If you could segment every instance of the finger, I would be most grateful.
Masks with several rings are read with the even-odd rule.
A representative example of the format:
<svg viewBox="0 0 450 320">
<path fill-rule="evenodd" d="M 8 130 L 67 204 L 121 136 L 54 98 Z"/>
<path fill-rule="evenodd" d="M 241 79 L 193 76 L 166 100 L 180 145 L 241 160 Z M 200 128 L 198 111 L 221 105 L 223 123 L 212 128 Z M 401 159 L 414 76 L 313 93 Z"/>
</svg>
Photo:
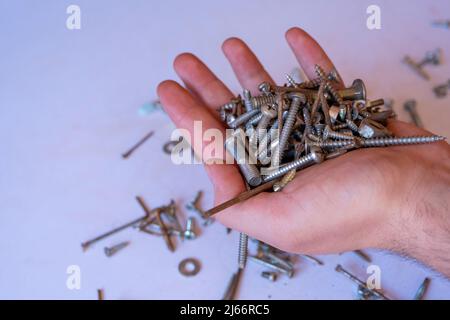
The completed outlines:
<svg viewBox="0 0 450 320">
<path fill-rule="evenodd" d="M 313 69 L 316 64 L 323 68 L 326 73 L 327 73 L 335 68 L 333 64 L 325 52 L 317 42 L 307 33 L 303 30 L 297 27 L 295 27 L 288 30 L 285 35 L 287 41 L 295 55 L 297 60 L 307 76 L 311 79 L 318 77 Z"/>
<path fill-rule="evenodd" d="M 224 128 L 220 121 L 210 114 L 205 107 L 201 105 L 190 95 L 188 91 L 176 82 L 168 80 L 159 84 L 157 91 L 161 102 L 170 117 L 178 128 L 186 129 L 190 134 L 191 139 L 190 143 L 197 155 L 202 155 L 203 151 L 208 142 L 203 141 L 203 133 L 209 129 L 219 129 L 222 137 L 224 137 Z M 227 164 L 205 164 L 206 171 L 214 186 L 217 197 L 216 201 L 221 202 L 225 201 L 233 197 L 245 189 L 242 179 L 236 166 Z M 219 141 L 217 151 L 222 153 L 220 158 L 225 159 L 225 155 L 223 147 L 223 142 Z M 201 133 L 194 132 L 194 121 L 201 121 Z M 195 141 L 200 134 L 201 141 Z"/>
<path fill-rule="evenodd" d="M 213 115 L 218 118 L 218 114 L 216 111 L 219 106 L 229 101 L 233 96 L 232 92 L 224 85 L 202 61 L 192 54 L 188 53 L 183 53 L 176 57 L 174 64 L 174 68 L 176 72 L 185 84 L 188 89 L 199 99 L 199 101 L 208 107 Z"/>
<path fill-rule="evenodd" d="M 258 92 L 258 85 L 262 82 L 274 83 L 272 79 L 253 52 L 249 48 L 243 41 L 237 38 L 229 38 L 222 44 L 222 49 L 226 57 L 230 63 L 235 74 L 242 87 L 248 89 L 254 94 Z"/>
</svg>

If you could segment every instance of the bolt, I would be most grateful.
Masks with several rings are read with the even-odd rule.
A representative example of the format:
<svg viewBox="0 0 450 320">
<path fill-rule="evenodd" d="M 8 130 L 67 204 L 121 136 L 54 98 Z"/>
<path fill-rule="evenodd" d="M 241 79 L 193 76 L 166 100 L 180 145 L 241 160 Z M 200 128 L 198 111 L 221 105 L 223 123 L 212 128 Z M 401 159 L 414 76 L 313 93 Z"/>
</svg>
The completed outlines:
<svg viewBox="0 0 450 320">
<path fill-rule="evenodd" d="M 188 217 L 186 224 L 186 228 L 184 232 L 183 233 L 185 239 L 190 240 L 194 240 L 197 236 L 195 232 L 195 219 L 194 217 L 190 217 L 189 219 Z"/>
<path fill-rule="evenodd" d="M 262 181 L 261 176 L 259 171 L 255 165 L 256 161 L 250 155 L 247 163 L 247 154 L 245 148 L 245 135 L 242 129 L 236 129 L 232 134 L 225 142 L 225 146 L 228 152 L 233 156 L 241 170 L 242 173 L 248 184 L 252 186 L 258 186 Z"/>
<path fill-rule="evenodd" d="M 364 83 L 361 79 L 357 79 L 353 81 L 352 86 L 344 89 L 340 90 L 337 91 L 340 97 L 345 100 L 366 100 L 366 89 Z"/>
<path fill-rule="evenodd" d="M 131 243 L 127 241 L 125 241 L 111 247 L 106 247 L 104 248 L 104 252 L 107 257 L 111 257 L 112 256 L 122 249 L 126 247 Z"/>
<path fill-rule="evenodd" d="M 422 122 L 418 113 L 417 112 L 416 106 L 417 104 L 415 100 L 409 100 L 404 103 L 404 110 L 408 112 L 410 116 L 412 121 L 415 125 L 419 127 L 423 127 Z"/>
<path fill-rule="evenodd" d="M 282 168 L 268 175 L 263 178 L 263 182 L 268 182 L 272 180 L 276 179 L 284 175 L 293 169 L 299 170 L 304 168 L 310 165 L 315 164 L 321 163 L 324 159 L 324 155 L 320 149 L 312 148 L 310 153 L 303 157 L 282 166 Z"/>
<path fill-rule="evenodd" d="M 278 274 L 275 272 L 265 271 L 264 270 L 261 274 L 262 277 L 269 280 L 270 281 L 275 282 L 277 278 Z"/>
</svg>

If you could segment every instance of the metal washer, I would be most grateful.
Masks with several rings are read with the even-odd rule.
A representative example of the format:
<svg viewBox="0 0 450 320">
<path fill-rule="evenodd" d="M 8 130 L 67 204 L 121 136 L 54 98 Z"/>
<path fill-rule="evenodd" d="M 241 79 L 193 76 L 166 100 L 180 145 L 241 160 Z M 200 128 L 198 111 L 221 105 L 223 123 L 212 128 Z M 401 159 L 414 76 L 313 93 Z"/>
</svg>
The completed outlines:
<svg viewBox="0 0 450 320">
<path fill-rule="evenodd" d="M 181 274 L 185 276 L 195 276 L 200 270 L 200 262 L 197 260 L 193 258 L 186 258 L 179 263 L 178 269 Z M 188 264 L 193 266 L 192 270 L 187 269 Z"/>
</svg>

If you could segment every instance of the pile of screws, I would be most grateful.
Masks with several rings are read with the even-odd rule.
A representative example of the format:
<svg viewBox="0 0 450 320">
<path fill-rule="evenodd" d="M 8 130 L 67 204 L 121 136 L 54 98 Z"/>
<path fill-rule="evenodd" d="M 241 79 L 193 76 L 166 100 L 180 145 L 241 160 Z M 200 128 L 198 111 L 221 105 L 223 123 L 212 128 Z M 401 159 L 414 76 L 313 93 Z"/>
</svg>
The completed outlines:
<svg viewBox="0 0 450 320">
<path fill-rule="evenodd" d="M 275 86 L 264 82 L 259 87 L 261 95 L 252 97 L 248 90 L 244 90 L 243 99 L 239 96 L 220 108 L 220 115 L 230 128 L 235 129 L 232 135 L 226 139 L 225 146 L 229 153 L 235 158 L 246 181 L 252 187 L 259 187 L 257 192 L 264 191 L 275 184 L 274 180 L 283 179 L 274 187 L 278 191 L 292 179 L 296 171 L 304 168 L 341 155 L 348 151 L 360 148 L 418 144 L 435 142 L 445 138 L 440 136 L 426 136 L 394 137 L 386 126 L 388 119 L 395 116 L 392 110 L 382 108 L 384 101 L 380 99 L 369 101 L 366 97 L 366 91 L 363 81 L 357 78 L 349 88 L 338 89 L 339 79 L 336 72 L 325 73 L 321 67 L 316 65 L 317 78 L 303 83 L 296 83 L 287 75 L 288 84 L 284 86 Z M 211 215 L 235 203 L 231 201 L 229 205 L 213 208 L 205 213 Z M 255 195 L 255 189 L 246 192 Z M 241 195 L 239 201 L 245 200 L 245 196 Z"/>
</svg>

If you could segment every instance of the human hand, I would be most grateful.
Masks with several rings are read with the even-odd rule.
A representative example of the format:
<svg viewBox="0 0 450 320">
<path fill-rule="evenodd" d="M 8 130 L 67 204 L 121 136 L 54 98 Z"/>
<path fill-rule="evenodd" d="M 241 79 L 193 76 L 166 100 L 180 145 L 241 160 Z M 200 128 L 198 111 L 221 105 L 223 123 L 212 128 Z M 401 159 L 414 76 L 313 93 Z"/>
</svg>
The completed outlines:
<svg viewBox="0 0 450 320">
<path fill-rule="evenodd" d="M 449 211 L 450 175 L 450 149 L 447 143 L 440 142 L 428 145 L 359 149 L 298 172 L 295 179 L 279 193 L 262 193 L 217 214 L 217 219 L 227 226 L 245 233 L 286 251 L 301 253 L 333 253 L 369 247 L 394 250 L 417 258 L 450 277 L 450 262 L 448 256 L 450 249 L 450 215 Z M 203 130 L 215 128 L 225 131 L 224 125 L 218 118 L 217 107 L 229 101 L 235 95 L 193 54 L 183 53 L 174 60 L 174 68 L 184 83 L 186 88 L 173 81 L 163 81 L 158 88 L 158 94 L 165 110 L 179 128 L 187 129 L 193 137 L 194 121 L 202 121 Z M 242 86 L 256 94 L 258 85 L 264 81 L 274 83 L 270 76 L 244 42 L 234 37 L 225 41 L 222 48 Z M 308 78 L 315 78 L 314 65 L 318 64 L 327 72 L 334 68 L 324 51 L 307 33 L 298 28 L 292 28 L 286 34 L 287 41 Z M 244 182 L 237 166 L 222 164 L 205 164 L 205 168 L 214 186 L 215 203 L 220 204 L 246 190 Z M 426 131 L 399 121 L 391 121 L 387 127 L 396 135 L 429 135 Z"/>
</svg>

